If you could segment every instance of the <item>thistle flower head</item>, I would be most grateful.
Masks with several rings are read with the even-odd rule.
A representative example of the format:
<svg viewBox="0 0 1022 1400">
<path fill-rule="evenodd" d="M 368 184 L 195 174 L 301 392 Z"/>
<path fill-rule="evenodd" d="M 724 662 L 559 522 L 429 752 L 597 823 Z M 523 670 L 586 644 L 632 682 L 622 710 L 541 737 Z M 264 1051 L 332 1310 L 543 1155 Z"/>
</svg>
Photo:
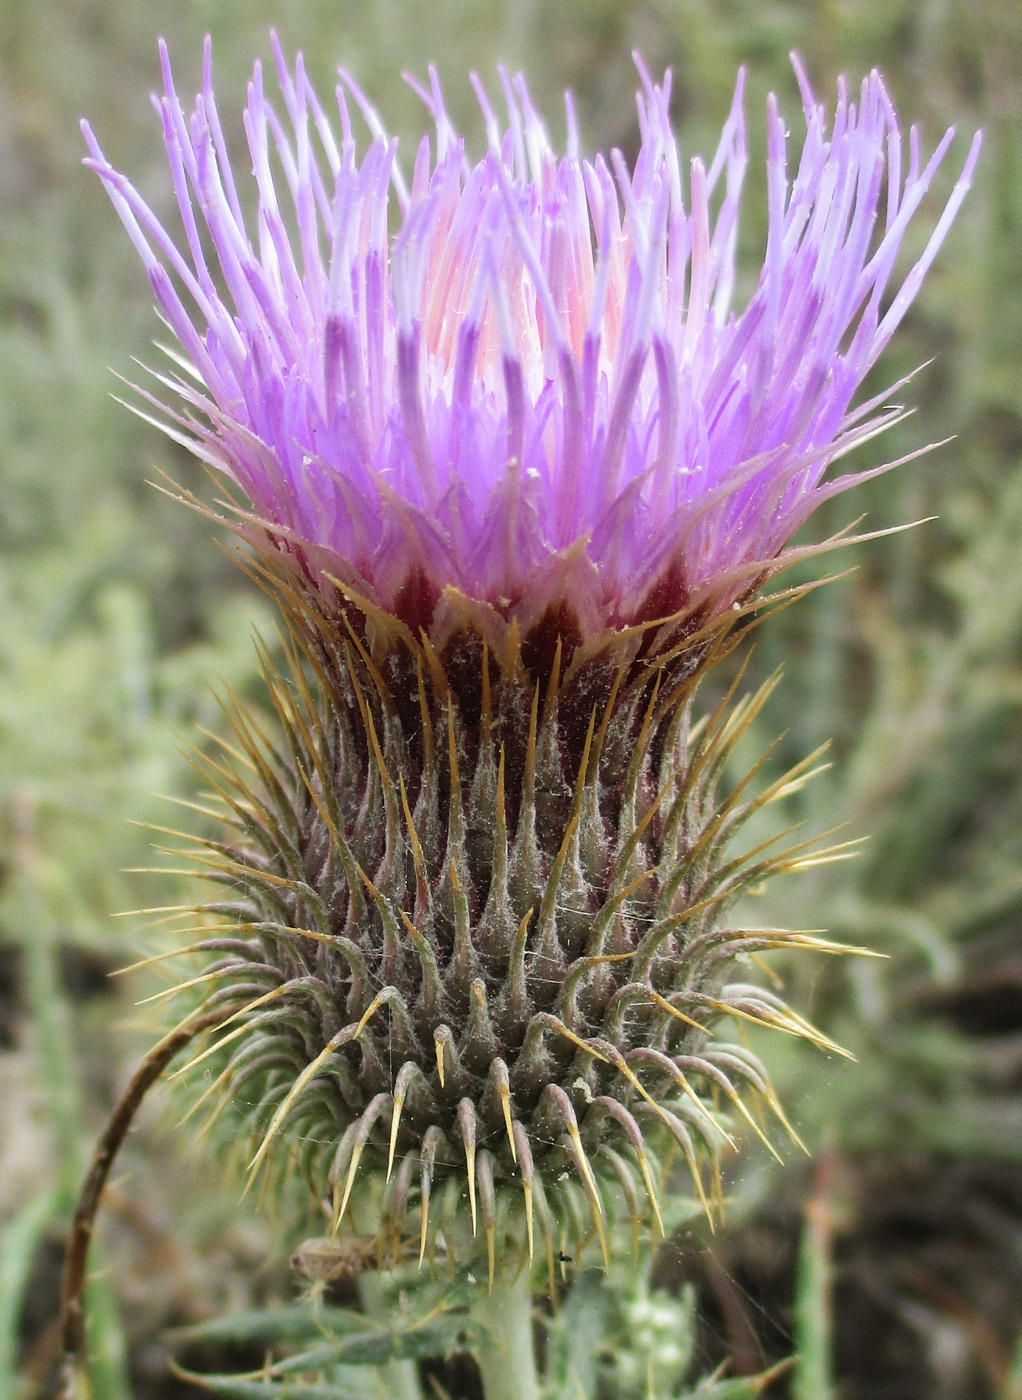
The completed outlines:
<svg viewBox="0 0 1022 1400">
<path fill-rule="evenodd" d="M 905 151 L 893 104 L 875 71 L 853 102 L 842 85 L 830 123 L 796 61 L 805 134 L 796 160 L 775 98 L 769 98 L 767 164 L 769 231 L 760 281 L 742 309 L 734 308 L 735 254 L 746 150 L 741 78 L 714 157 L 684 164 L 669 120 L 670 74 L 656 86 L 640 63 L 640 149 L 632 171 L 619 153 L 585 159 L 568 100 L 568 154 L 557 156 L 522 78 L 503 77 L 505 124 L 475 78 L 489 149 L 475 164 L 447 115 L 435 72 L 421 95 L 436 128 L 432 145 L 424 136 L 409 176 L 368 100 L 343 72 L 332 124 L 298 59 L 293 74 L 276 48 L 281 105 L 272 103 L 257 64 L 244 113 L 255 191 L 237 189 L 214 99 L 208 42 L 202 90 L 186 117 L 163 51 L 165 92 L 158 100 L 184 237 L 176 244 L 131 184 L 109 165 L 87 127 L 92 166 L 101 176 L 146 266 L 159 307 L 196 375 L 164 379 L 182 407 L 172 418 L 197 452 L 240 486 L 264 532 L 286 552 L 300 551 L 316 578 L 335 577 L 416 626 L 427 623 L 447 588 L 488 604 L 526 630 L 551 609 L 573 619 L 581 636 L 694 608 L 721 615 L 772 572 L 792 535 L 818 503 L 860 478 L 823 479 L 830 465 L 888 421 L 883 399 L 855 409 L 854 395 L 909 307 L 965 193 L 978 153 L 978 139 L 920 258 L 900 281 L 894 270 L 901 242 L 951 143 L 951 130 L 925 160 L 914 128 Z M 351 105 L 359 108 L 371 138 L 360 156 Z"/>
<path fill-rule="evenodd" d="M 698 678 L 733 642 L 732 621 L 783 561 L 792 533 L 819 502 L 858 478 L 824 479 L 829 465 L 890 420 L 886 396 L 856 409 L 854 395 L 913 299 L 969 184 L 977 143 L 919 259 L 900 283 L 893 272 L 900 244 L 952 138 L 925 161 L 913 131 L 905 160 L 895 112 L 876 73 L 826 121 L 797 65 L 806 135 L 789 183 L 786 128 L 771 98 L 768 129 L 769 234 L 760 282 L 741 311 L 732 310 L 739 199 L 746 162 L 741 80 L 714 159 L 683 166 L 668 120 L 669 77 L 658 88 L 641 69 L 639 158 L 583 159 L 570 108 L 568 155 L 556 158 L 523 81 L 505 82 L 506 130 L 477 83 L 490 149 L 475 165 L 448 119 L 436 78 L 422 95 L 436 126 L 405 179 L 394 144 L 359 90 L 342 74 L 336 135 L 299 62 L 293 74 L 277 54 L 283 109 L 272 106 L 256 68 L 245 116 L 257 204 L 247 223 L 212 93 L 208 47 L 202 92 L 186 118 L 164 56 L 166 93 L 158 102 L 184 234 L 179 246 L 87 132 L 91 156 L 147 268 L 161 312 L 182 345 L 181 372 L 160 377 L 177 402 L 169 425 L 248 497 L 241 523 L 276 591 L 295 647 L 285 674 L 265 657 L 276 735 L 240 707 L 230 709 L 236 742 L 206 768 L 228 829 L 198 860 L 227 892 L 204 908 L 198 947 L 217 959 L 193 984 L 231 1017 L 214 1046 L 219 1072 L 203 1095 L 248 1116 L 254 1171 L 286 1140 L 339 1226 L 363 1181 L 384 1226 L 416 1217 L 420 1259 L 441 1227 L 448 1249 L 484 1234 L 492 1277 L 498 1243 L 533 1249 L 534 1211 L 549 1247 L 606 1235 L 615 1208 L 658 1222 L 661 1163 L 678 1151 L 702 1194 L 701 1163 L 727 1143 L 751 1093 L 783 1115 L 757 1059 L 718 1031 L 722 1020 L 750 1021 L 830 1044 L 740 968 L 745 957 L 776 946 L 835 950 L 810 934 L 731 923 L 731 909 L 749 884 L 824 855 L 762 846 L 742 857 L 729 847 L 746 818 L 802 782 L 813 758 L 758 793 L 719 785 L 728 754 L 763 702 L 730 697 L 702 727 L 691 719 Z M 359 161 L 348 102 L 360 108 L 372 139 Z"/>
</svg>

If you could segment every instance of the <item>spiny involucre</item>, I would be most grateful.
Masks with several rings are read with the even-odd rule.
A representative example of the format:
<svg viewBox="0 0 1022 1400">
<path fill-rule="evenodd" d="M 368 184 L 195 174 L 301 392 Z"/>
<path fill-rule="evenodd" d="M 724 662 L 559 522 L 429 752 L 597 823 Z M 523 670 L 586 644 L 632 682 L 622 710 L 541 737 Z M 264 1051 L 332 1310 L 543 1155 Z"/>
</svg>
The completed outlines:
<svg viewBox="0 0 1022 1400">
<path fill-rule="evenodd" d="M 914 128 L 905 154 L 894 107 L 875 72 L 852 103 L 842 86 L 830 128 L 797 62 L 806 137 L 790 183 L 785 126 L 772 96 L 768 105 L 768 239 L 758 286 L 740 313 L 732 309 L 739 202 L 746 161 L 741 76 L 715 157 L 683 167 L 668 118 L 670 75 L 657 87 L 641 67 L 639 157 L 584 160 L 569 101 L 567 156 L 556 157 L 522 79 L 503 80 L 506 130 L 475 79 L 489 150 L 475 165 L 448 118 L 435 74 L 422 96 L 435 124 L 407 178 L 374 110 L 342 72 L 338 138 L 299 61 L 292 73 L 277 50 L 283 114 L 268 101 L 257 64 L 245 114 L 256 206 L 247 223 L 213 96 L 208 44 L 202 89 L 190 118 L 178 102 L 165 52 L 161 117 L 185 239 L 179 246 L 85 128 L 91 159 L 143 259 L 161 312 L 184 350 L 182 370 L 158 377 L 178 407 L 163 409 L 169 431 L 243 491 L 232 520 L 281 603 L 296 649 L 286 678 L 265 659 L 280 737 L 272 743 L 239 707 L 232 718 L 257 784 L 236 764 L 208 766 L 234 833 L 202 859 L 233 894 L 207 909 L 202 946 L 219 953 L 210 1003 L 233 1010 L 216 1090 L 250 1104 L 256 1166 L 283 1139 L 305 1156 L 313 1183 L 332 1184 L 336 1226 L 361 1175 L 377 1216 L 397 1229 L 414 1210 L 425 1251 L 438 1186 L 446 1247 L 463 1250 L 482 1216 L 492 1269 L 497 1242 L 532 1237 L 536 1208 L 548 1243 L 604 1233 L 609 1200 L 655 1218 L 663 1143 L 679 1146 L 700 1191 L 699 1159 L 730 1139 L 722 1106 L 749 1117 L 739 1091 L 775 1098 L 756 1059 L 711 1029 L 725 1015 L 816 1035 L 776 997 L 738 978 L 735 960 L 764 947 L 830 945 L 800 933 L 729 927 L 726 915 L 748 883 L 817 855 L 726 852 L 743 818 L 801 780 L 812 759 L 761 794 L 717 792 L 724 759 L 762 701 L 728 701 L 702 726 L 691 724 L 691 697 L 704 670 L 729 649 L 765 582 L 795 555 L 788 541 L 819 503 L 871 473 L 824 478 L 829 466 L 898 416 L 888 393 L 856 407 L 855 394 L 909 307 L 966 193 L 979 151 L 979 137 L 917 263 L 898 281 L 898 248 L 953 138 L 924 160 Z M 372 139 L 359 161 L 348 100 L 358 106 Z"/>
</svg>

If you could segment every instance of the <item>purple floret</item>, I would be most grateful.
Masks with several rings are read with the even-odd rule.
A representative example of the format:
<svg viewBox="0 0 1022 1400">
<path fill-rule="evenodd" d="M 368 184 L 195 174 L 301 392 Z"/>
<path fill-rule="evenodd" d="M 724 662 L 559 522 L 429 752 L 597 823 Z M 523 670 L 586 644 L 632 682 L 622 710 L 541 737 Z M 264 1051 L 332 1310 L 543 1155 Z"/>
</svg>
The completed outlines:
<svg viewBox="0 0 1022 1400">
<path fill-rule="evenodd" d="M 522 78 L 501 75 L 508 116 L 505 129 L 476 79 L 489 151 L 474 164 L 448 118 L 435 74 L 422 96 L 435 124 L 435 150 L 424 137 L 407 184 L 392 139 L 346 73 L 337 88 L 338 140 L 298 58 L 293 76 L 276 47 L 283 112 L 270 105 L 256 64 L 244 118 L 255 183 L 254 216 L 245 221 L 213 95 L 208 40 L 201 93 L 186 117 L 163 49 L 165 95 L 157 100 L 185 236 L 178 247 L 131 183 L 109 165 L 88 126 L 89 164 L 101 177 L 146 266 L 159 308 L 183 348 L 188 371 L 161 377 L 183 407 L 168 413 L 171 429 L 239 486 L 275 540 L 303 551 L 314 571 L 342 579 L 398 613 L 411 586 L 431 604 L 449 586 L 527 625 L 550 607 L 568 606 L 585 632 L 702 604 L 717 613 L 747 595 L 818 504 L 868 473 L 823 478 L 831 464 L 898 416 L 887 395 L 855 410 L 854 395 L 908 309 L 966 194 L 979 152 L 979 135 L 921 256 L 902 281 L 891 280 L 901 241 L 953 139 L 950 130 L 925 162 L 914 127 L 904 156 L 896 112 L 876 71 L 851 102 L 842 83 L 830 129 L 796 60 L 806 133 L 793 180 L 788 179 L 788 137 L 774 97 L 768 99 L 768 241 L 757 288 L 742 311 L 732 309 L 736 237 L 746 154 L 741 75 L 715 158 L 691 161 L 687 183 L 669 120 L 670 75 L 657 87 L 639 64 L 641 149 L 632 172 L 619 153 L 583 160 L 569 100 L 567 156 L 556 157 Z M 349 104 L 358 107 L 372 138 L 358 161 Z"/>
</svg>

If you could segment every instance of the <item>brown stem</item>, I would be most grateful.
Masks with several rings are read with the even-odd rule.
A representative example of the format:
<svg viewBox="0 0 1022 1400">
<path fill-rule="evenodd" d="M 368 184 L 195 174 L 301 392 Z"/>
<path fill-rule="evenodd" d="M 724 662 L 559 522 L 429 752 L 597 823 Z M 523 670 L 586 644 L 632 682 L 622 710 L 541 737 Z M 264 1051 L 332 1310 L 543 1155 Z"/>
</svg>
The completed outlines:
<svg viewBox="0 0 1022 1400">
<path fill-rule="evenodd" d="M 179 1051 L 198 1035 L 225 1020 L 233 1008 L 221 1008 L 216 1011 L 198 1015 L 172 1031 L 150 1050 L 139 1066 L 109 1119 L 95 1150 L 89 1171 L 80 1192 L 68 1240 L 61 1286 L 60 1331 L 62 1350 L 62 1364 L 59 1400 L 74 1400 L 76 1363 L 83 1348 L 85 1328 L 84 1294 L 87 1258 L 99 1205 L 112 1165 L 145 1095 Z"/>
</svg>

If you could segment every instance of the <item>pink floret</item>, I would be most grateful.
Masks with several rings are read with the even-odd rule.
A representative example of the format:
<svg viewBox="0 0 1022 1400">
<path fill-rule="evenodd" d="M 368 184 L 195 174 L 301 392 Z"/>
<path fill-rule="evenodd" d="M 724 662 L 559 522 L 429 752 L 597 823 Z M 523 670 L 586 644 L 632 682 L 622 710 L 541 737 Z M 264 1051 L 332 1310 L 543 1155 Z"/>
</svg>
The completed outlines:
<svg viewBox="0 0 1022 1400">
<path fill-rule="evenodd" d="M 255 515 L 291 547 L 307 547 L 316 569 L 359 585 L 382 607 L 397 610 L 410 582 L 438 597 L 448 586 L 525 621 L 564 603 L 589 631 L 700 602 L 717 612 L 743 597 L 821 501 L 862 479 L 863 473 L 824 478 L 830 465 L 898 415 L 887 395 L 856 410 L 853 397 L 909 307 L 964 198 L 979 154 L 979 135 L 920 258 L 899 281 L 893 274 L 901 241 L 953 139 L 950 130 L 926 161 L 913 127 L 905 154 L 897 117 L 879 74 L 870 74 L 853 103 L 841 85 L 830 126 L 796 61 L 806 134 L 790 178 L 787 133 L 773 96 L 768 100 L 768 240 L 758 286 L 742 310 L 732 308 L 739 205 L 747 160 L 741 74 L 717 152 L 708 164 L 693 158 L 686 179 L 669 119 L 670 75 L 657 87 L 639 63 L 641 148 L 632 172 L 619 154 L 582 159 L 570 103 L 568 155 L 557 157 L 522 79 L 501 75 L 509 120 L 504 128 L 477 79 L 489 150 L 474 164 L 447 116 L 436 75 L 421 93 L 435 124 L 434 150 L 424 138 L 406 183 L 395 147 L 358 87 L 342 72 L 335 134 L 298 58 L 293 75 L 276 47 L 282 110 L 272 107 L 256 65 L 244 117 L 256 192 L 246 221 L 214 101 L 207 42 L 203 86 L 189 117 L 178 99 L 164 50 L 165 95 L 157 99 L 184 233 L 176 244 L 129 181 L 110 166 L 86 125 L 90 156 L 145 264 L 159 309 L 179 341 L 191 372 L 161 377 L 179 401 L 169 426 L 242 489 Z M 348 104 L 358 107 L 371 139 L 359 161 Z"/>
</svg>

